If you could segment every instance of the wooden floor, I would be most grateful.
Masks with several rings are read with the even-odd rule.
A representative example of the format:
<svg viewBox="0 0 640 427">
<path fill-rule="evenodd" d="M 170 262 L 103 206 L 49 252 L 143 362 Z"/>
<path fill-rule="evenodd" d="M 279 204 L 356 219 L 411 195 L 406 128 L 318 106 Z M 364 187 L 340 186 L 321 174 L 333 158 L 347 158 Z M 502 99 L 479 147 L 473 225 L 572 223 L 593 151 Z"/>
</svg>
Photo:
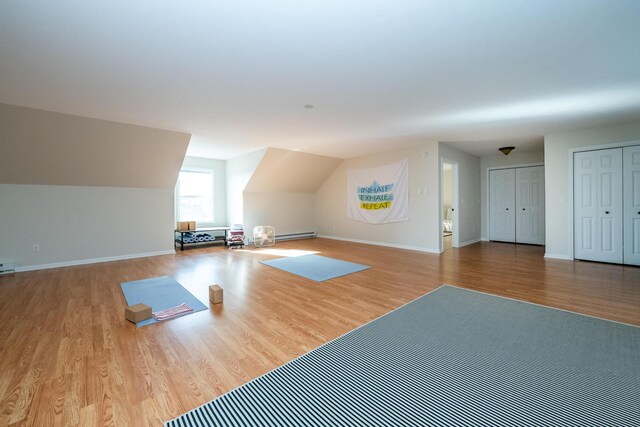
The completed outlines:
<svg viewBox="0 0 640 427">
<path fill-rule="evenodd" d="M 322 239 L 280 243 L 271 250 L 227 250 L 223 248 L 198 249 L 171 255 L 0 276 L 0 425 L 59 426 L 113 425 L 118 426 L 156 426 L 290 360 L 445 283 L 624 322 L 640 325 L 640 268 L 543 259 L 543 247 L 495 243 L 479 243 L 437 255 Z M 224 304 L 184 317 L 138 329 L 123 319 L 125 303 L 118 283 L 170 274 L 203 301 L 208 301 L 208 285 L 218 283 L 224 287 Z M 368 270 L 319 284 L 257 263 L 263 259 L 302 253 L 316 252 L 322 255 L 373 266 Z"/>
</svg>

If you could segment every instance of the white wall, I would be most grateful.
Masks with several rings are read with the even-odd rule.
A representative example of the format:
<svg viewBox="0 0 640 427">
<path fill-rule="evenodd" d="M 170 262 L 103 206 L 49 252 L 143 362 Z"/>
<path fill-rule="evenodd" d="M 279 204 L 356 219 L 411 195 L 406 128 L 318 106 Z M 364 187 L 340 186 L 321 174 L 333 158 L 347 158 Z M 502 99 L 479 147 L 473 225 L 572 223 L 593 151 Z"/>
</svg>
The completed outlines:
<svg viewBox="0 0 640 427">
<path fill-rule="evenodd" d="M 494 168 L 498 168 L 519 166 L 539 164 L 544 164 L 544 150 L 526 151 L 519 151 L 516 149 L 506 156 L 501 153 L 492 156 L 482 157 L 480 160 L 481 199 L 481 224 L 482 228 L 481 232 L 482 240 L 488 240 L 488 223 L 489 219 L 488 210 L 488 199 L 489 195 L 488 186 L 488 170 Z"/>
<path fill-rule="evenodd" d="M 413 148 L 346 160 L 333 172 L 316 193 L 316 222 L 319 235 L 335 237 L 348 240 L 362 241 L 432 252 L 439 252 L 440 229 L 439 224 L 439 187 L 438 142 L 428 142 Z M 347 168 L 355 168 L 376 167 L 409 158 L 410 190 L 410 221 L 385 224 L 367 224 L 347 218 Z"/>
<path fill-rule="evenodd" d="M 190 167 L 195 168 L 210 169 L 214 171 L 214 222 L 211 226 L 227 226 L 227 200 L 226 191 L 227 187 L 226 182 L 226 161 L 213 159 L 193 157 L 185 157 L 182 168 L 186 168 Z"/>
<path fill-rule="evenodd" d="M 460 246 L 480 241 L 481 214 L 480 210 L 481 202 L 480 198 L 481 196 L 479 174 L 480 176 L 480 158 L 476 156 L 455 149 L 443 143 L 439 143 L 439 168 L 443 160 L 448 163 L 458 163 L 458 169 L 459 180 L 458 191 L 458 223 L 456 229 L 458 233 L 458 241 Z M 444 220 L 444 216 L 441 212 L 441 216 L 438 221 Z"/>
<path fill-rule="evenodd" d="M 556 133 L 546 135 L 544 143 L 545 149 L 545 183 L 546 195 L 545 199 L 546 211 L 545 219 L 546 223 L 546 251 L 545 256 L 555 258 L 573 259 L 572 224 L 572 202 L 570 188 L 570 178 L 572 174 L 571 150 L 580 147 L 595 147 L 640 140 L 640 121 L 621 124 L 595 127 L 576 131 Z"/>
<path fill-rule="evenodd" d="M 443 170 L 442 176 L 443 182 L 442 184 L 443 192 L 442 196 L 443 200 L 443 215 L 447 216 L 446 215 L 447 210 L 452 207 L 452 200 L 453 194 L 452 187 L 453 183 L 452 179 L 453 175 L 453 169 L 448 170 Z"/>
<path fill-rule="evenodd" d="M 120 258 L 173 252 L 173 189 L 148 189 L 101 187 L 24 185 L 2 184 L 0 190 L 0 259 L 15 261 L 18 268 L 56 264 L 75 263 L 82 261 L 109 258 Z M 40 245 L 40 251 L 36 254 L 32 249 L 33 245 Z"/>
<path fill-rule="evenodd" d="M 248 237 L 252 236 L 253 227 L 260 225 L 270 225 L 275 227 L 276 235 L 290 234 L 316 231 L 315 216 L 315 193 L 262 192 L 244 192 L 244 229 Z"/>
</svg>

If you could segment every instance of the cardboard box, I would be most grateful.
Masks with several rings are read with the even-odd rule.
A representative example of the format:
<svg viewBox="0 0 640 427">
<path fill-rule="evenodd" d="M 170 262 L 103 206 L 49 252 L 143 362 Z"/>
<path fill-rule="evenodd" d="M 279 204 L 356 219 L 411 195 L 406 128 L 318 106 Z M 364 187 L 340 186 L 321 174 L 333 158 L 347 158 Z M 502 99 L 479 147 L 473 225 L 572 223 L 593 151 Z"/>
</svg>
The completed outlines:
<svg viewBox="0 0 640 427">
<path fill-rule="evenodd" d="M 176 230 L 181 231 L 188 231 L 189 229 L 189 222 L 187 221 L 179 221 L 176 226 Z"/>
<path fill-rule="evenodd" d="M 135 305 L 126 307 L 125 312 L 125 318 L 130 321 L 134 323 L 140 322 L 140 321 L 148 319 L 152 317 L 152 309 L 148 305 L 140 303 Z"/>
<path fill-rule="evenodd" d="M 192 231 L 196 230 L 196 221 L 189 221 L 188 224 L 188 230 Z"/>
<path fill-rule="evenodd" d="M 210 301 L 214 304 L 218 304 L 223 302 L 223 289 L 218 285 L 211 285 L 209 288 L 209 297 Z"/>
</svg>

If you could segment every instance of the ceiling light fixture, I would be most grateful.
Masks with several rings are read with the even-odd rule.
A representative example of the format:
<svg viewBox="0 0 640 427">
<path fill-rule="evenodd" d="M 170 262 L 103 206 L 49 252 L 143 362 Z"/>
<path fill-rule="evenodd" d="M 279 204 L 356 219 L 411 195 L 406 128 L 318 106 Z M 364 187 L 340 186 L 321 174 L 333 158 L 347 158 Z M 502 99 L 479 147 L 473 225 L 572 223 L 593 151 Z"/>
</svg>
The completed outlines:
<svg viewBox="0 0 640 427">
<path fill-rule="evenodd" d="M 499 151 L 503 153 L 505 156 L 509 154 L 510 154 L 511 151 L 515 149 L 515 147 L 511 146 L 507 147 L 503 147 L 499 148 Z"/>
<path fill-rule="evenodd" d="M 313 109 L 314 107 L 314 106 L 310 104 L 308 104 L 304 105 L 304 108 L 307 109 Z"/>
</svg>

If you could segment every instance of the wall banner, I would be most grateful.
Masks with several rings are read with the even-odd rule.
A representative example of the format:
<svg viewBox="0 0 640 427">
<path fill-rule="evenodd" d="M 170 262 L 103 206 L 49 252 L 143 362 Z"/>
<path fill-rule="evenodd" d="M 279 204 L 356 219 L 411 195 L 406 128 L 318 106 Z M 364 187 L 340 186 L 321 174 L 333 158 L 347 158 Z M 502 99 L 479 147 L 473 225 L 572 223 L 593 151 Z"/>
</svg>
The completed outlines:
<svg viewBox="0 0 640 427">
<path fill-rule="evenodd" d="M 347 169 L 347 198 L 347 214 L 348 218 L 363 222 L 377 224 L 404 221 L 409 220 L 409 183 L 408 158 L 395 163 L 375 168 L 365 169 Z"/>
</svg>

